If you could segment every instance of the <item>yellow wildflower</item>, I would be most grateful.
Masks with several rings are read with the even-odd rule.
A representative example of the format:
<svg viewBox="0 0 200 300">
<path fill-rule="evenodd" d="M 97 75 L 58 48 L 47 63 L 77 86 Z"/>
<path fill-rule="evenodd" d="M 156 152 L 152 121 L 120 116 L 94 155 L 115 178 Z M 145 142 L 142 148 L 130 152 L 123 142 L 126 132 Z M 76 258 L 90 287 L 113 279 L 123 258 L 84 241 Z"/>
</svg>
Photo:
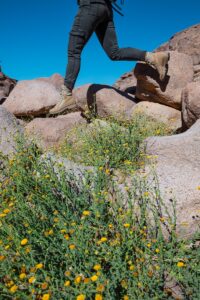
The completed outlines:
<svg viewBox="0 0 200 300">
<path fill-rule="evenodd" d="M 27 240 L 26 238 L 22 240 L 21 243 L 22 246 L 26 245 L 28 242 L 28 238 Z"/>
<path fill-rule="evenodd" d="M 14 293 L 18 290 L 18 286 L 17 285 L 13 285 L 10 289 L 11 294 L 12 293 Z"/>
<path fill-rule="evenodd" d="M 82 279 L 81 276 L 77 276 L 74 281 L 77 285 L 78 284 L 80 283 Z"/>
<path fill-rule="evenodd" d="M 33 276 L 31 277 L 30 277 L 28 281 L 30 282 L 28 283 L 32 283 L 31 284 L 35 282 L 36 280 L 37 279 Z"/>
<path fill-rule="evenodd" d="M 7 282 L 6 286 L 11 287 L 11 286 L 15 284 L 14 283 L 11 279 L 11 281 Z"/>
<path fill-rule="evenodd" d="M 128 268 L 132 271 L 135 269 L 134 265 L 132 265 Z"/>
<path fill-rule="evenodd" d="M 67 234 L 65 234 L 64 237 L 67 241 L 68 240 L 70 239 L 70 236 Z"/>
<path fill-rule="evenodd" d="M 123 299 L 124 300 L 129 300 L 129 298 L 126 294 Z"/>
<path fill-rule="evenodd" d="M 176 266 L 180 268 L 186 266 L 184 265 L 186 264 L 181 261 L 180 261 L 176 264 L 178 265 Z"/>
<path fill-rule="evenodd" d="M 65 282 L 64 285 L 66 287 L 70 286 L 70 281 L 69 280 Z"/>
<path fill-rule="evenodd" d="M 1 218 L 6 217 L 6 214 L 5 213 L 1 213 L 0 216 Z"/>
<path fill-rule="evenodd" d="M 98 280 L 98 276 L 97 275 L 93 275 L 91 278 L 92 281 L 94 282 Z"/>
<path fill-rule="evenodd" d="M 146 191 L 146 193 L 145 191 L 143 195 L 147 197 L 149 194 L 150 193 Z"/>
<path fill-rule="evenodd" d="M 107 240 L 107 238 L 106 237 L 102 237 L 100 241 L 102 242 L 106 242 Z"/>
<path fill-rule="evenodd" d="M 43 268 L 43 264 L 41 263 L 38 264 L 34 267 L 37 269 L 42 269 Z"/>
<path fill-rule="evenodd" d="M 72 245 L 69 245 L 70 250 L 74 250 L 76 246 L 74 244 L 70 244 Z"/>
<path fill-rule="evenodd" d="M 106 169 L 105 172 L 107 175 L 110 175 L 110 170 L 108 169 Z"/>
<path fill-rule="evenodd" d="M 103 298 L 101 294 L 96 294 L 95 296 L 95 300 L 102 300 Z"/>
<path fill-rule="evenodd" d="M 26 279 L 26 274 L 25 273 L 21 273 L 19 276 L 19 277 L 22 281 L 25 277 Z"/>
<path fill-rule="evenodd" d="M 124 226 L 125 228 L 129 228 L 130 226 L 130 224 L 129 223 L 125 223 Z"/>
<path fill-rule="evenodd" d="M 83 210 L 83 216 L 89 216 L 90 215 L 90 211 L 85 210 L 84 212 Z"/>
<path fill-rule="evenodd" d="M 42 296 L 42 300 L 49 300 L 50 298 L 50 294 L 45 294 Z"/>
<path fill-rule="evenodd" d="M 76 300 L 85 300 L 86 298 L 87 297 L 83 294 L 81 294 L 77 296 Z"/>
<path fill-rule="evenodd" d="M 155 250 L 156 253 L 159 253 L 160 251 L 157 247 Z"/>
<path fill-rule="evenodd" d="M 101 269 L 101 265 L 99 264 L 96 265 L 92 268 L 96 271 L 97 271 Z"/>
<path fill-rule="evenodd" d="M 10 209 L 4 209 L 3 213 L 8 214 L 10 211 Z"/>
<path fill-rule="evenodd" d="M 87 284 L 90 282 L 90 278 L 84 278 L 84 283 Z"/>
<path fill-rule="evenodd" d="M 126 161 L 125 159 L 124 164 L 129 165 L 133 164 L 132 163 L 131 161 L 127 160 Z"/>
<path fill-rule="evenodd" d="M 3 261 L 5 258 L 5 256 L 1 255 L 0 256 L 0 261 Z"/>
</svg>

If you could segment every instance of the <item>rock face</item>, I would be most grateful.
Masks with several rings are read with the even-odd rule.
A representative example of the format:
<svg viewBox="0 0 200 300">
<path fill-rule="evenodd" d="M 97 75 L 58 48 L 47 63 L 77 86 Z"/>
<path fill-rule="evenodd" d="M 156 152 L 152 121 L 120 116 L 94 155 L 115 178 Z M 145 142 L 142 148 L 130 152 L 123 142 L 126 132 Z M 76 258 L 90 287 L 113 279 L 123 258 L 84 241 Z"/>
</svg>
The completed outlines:
<svg viewBox="0 0 200 300">
<path fill-rule="evenodd" d="M 200 79 L 200 50 L 199 52 L 200 46 L 200 24 L 197 24 L 176 34 L 170 38 L 170 40 L 156 49 L 155 51 L 175 51 L 186 54 L 192 57 L 194 68 L 194 81 L 199 81 Z M 124 74 L 115 82 L 114 87 L 115 87 L 120 90 L 128 92 L 134 93 L 135 86 L 137 85 L 133 71 L 131 71 Z"/>
<path fill-rule="evenodd" d="M 186 132 L 178 135 L 162 137 L 152 137 L 147 140 L 147 154 L 150 155 L 157 156 L 156 160 L 155 171 L 156 172 L 161 195 L 166 206 L 170 209 L 171 205 L 170 199 L 175 199 L 176 201 L 177 223 L 177 233 L 182 237 L 187 237 L 191 236 L 199 229 L 200 217 L 200 137 L 200 119 Z M 151 167 L 147 166 L 146 170 L 148 173 Z"/>
<path fill-rule="evenodd" d="M 1 68 L 0 69 L 0 104 L 2 104 L 8 96 L 15 86 L 17 81 L 14 79 L 9 78 L 9 77 L 2 73 Z"/>
<path fill-rule="evenodd" d="M 177 51 L 181 53 L 184 53 L 191 56 L 193 60 L 194 70 L 194 81 L 200 81 L 200 50 L 199 52 L 200 46 L 200 24 L 197 24 L 182 31 L 176 34 L 166 43 L 162 45 L 154 51 L 169 51 L 173 50 Z"/>
<path fill-rule="evenodd" d="M 42 114 L 47 113 L 53 106 L 57 104 L 60 99 L 59 91 L 57 89 L 54 84 L 44 80 L 39 79 L 34 80 L 20 81 L 3 104 L 4 107 L 16 116 L 38 116 Z"/>
<path fill-rule="evenodd" d="M 135 105 L 134 98 L 126 93 L 117 90 L 109 86 L 93 84 L 94 85 L 85 85 L 75 89 L 74 94 L 76 101 L 77 106 L 82 110 L 86 110 L 88 108 L 96 114 L 101 117 L 113 116 L 120 118 L 125 118 L 129 115 L 130 111 L 133 107 Z"/>
<path fill-rule="evenodd" d="M 177 109 L 181 110 L 181 96 L 182 90 L 186 85 L 188 83 L 192 81 L 194 72 L 193 67 L 192 59 L 189 55 L 179 53 L 174 51 L 175 52 L 170 52 L 170 59 L 168 67 L 168 72 L 166 78 L 162 83 L 160 80 L 157 71 L 152 67 L 145 63 L 137 63 L 135 70 L 135 75 L 138 80 L 136 90 L 136 97 L 141 100 L 146 101 L 150 101 L 163 104 Z"/>
<path fill-rule="evenodd" d="M 195 65 L 199 65 L 200 63 L 200 50 L 199 52 L 200 46 L 200 24 L 197 24 L 182 31 L 178 33 L 171 37 L 171 38 L 168 42 L 156 49 L 156 51 L 177 51 L 181 53 L 184 53 L 191 56 L 193 59 L 193 64 Z"/>
<path fill-rule="evenodd" d="M 128 72 L 124 74 L 117 80 L 113 86 L 115 88 L 119 90 L 133 94 L 135 94 L 137 82 L 137 80 L 134 74 L 134 70 L 129 72 Z"/>
<path fill-rule="evenodd" d="M 183 119 L 184 127 L 187 128 L 191 127 L 197 120 L 198 119 L 200 119 L 200 83 L 198 82 L 193 82 L 189 84 L 188 84 L 186 88 L 183 90 L 182 97 L 182 115 Z"/>
<path fill-rule="evenodd" d="M 181 112 L 171 107 L 156 103 L 144 101 L 142 101 L 135 105 L 133 109 L 132 110 L 131 115 L 133 118 L 135 114 L 139 113 L 143 113 L 148 116 L 156 120 L 156 121 L 164 123 L 166 126 L 173 130 L 179 130 L 182 126 L 181 116 Z"/>
<path fill-rule="evenodd" d="M 23 129 L 16 118 L 9 112 L 4 108 L 0 105 L 0 152 L 4 155 L 9 155 L 15 152 L 16 142 L 15 138 L 16 140 L 17 135 L 22 136 L 23 134 Z"/>
<path fill-rule="evenodd" d="M 70 130 L 78 125 L 87 123 L 86 122 L 86 120 L 82 117 L 80 112 L 74 112 L 76 113 L 71 113 L 66 115 L 60 116 L 56 118 L 36 118 L 28 124 L 25 128 L 28 135 L 34 137 L 38 145 L 39 146 L 46 149 L 47 148 L 54 146 L 58 146 L 62 142 L 66 135 Z"/>
</svg>

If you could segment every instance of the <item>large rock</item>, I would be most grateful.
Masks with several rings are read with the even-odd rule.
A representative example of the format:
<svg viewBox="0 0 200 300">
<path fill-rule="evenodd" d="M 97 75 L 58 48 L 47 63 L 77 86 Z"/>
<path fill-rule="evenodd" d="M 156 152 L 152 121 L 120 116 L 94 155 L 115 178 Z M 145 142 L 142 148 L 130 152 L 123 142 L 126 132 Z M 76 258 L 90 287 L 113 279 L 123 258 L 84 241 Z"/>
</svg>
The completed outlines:
<svg viewBox="0 0 200 300">
<path fill-rule="evenodd" d="M 36 118 L 28 124 L 25 128 L 28 135 L 29 136 L 34 137 L 34 138 L 39 146 L 43 148 L 46 148 L 54 146 L 57 147 L 63 140 L 66 136 L 69 131 L 73 128 L 80 124 L 85 124 L 86 120 L 82 117 L 80 112 L 74 112 L 76 113 L 72 113 L 65 115 L 59 116 L 56 118 Z"/>
<path fill-rule="evenodd" d="M 23 135 L 23 128 L 19 123 L 19 122 L 11 113 L 7 111 L 4 107 L 0 106 L 0 152 L 4 155 L 9 155 L 15 152 L 16 150 L 16 138 L 24 136 Z"/>
<path fill-rule="evenodd" d="M 173 51 L 175 52 L 170 52 L 170 60 L 168 66 L 168 72 L 165 80 L 161 82 L 159 79 L 158 72 L 152 67 L 145 63 L 137 63 L 135 70 L 135 75 L 138 81 L 136 91 L 136 97 L 144 101 L 150 101 L 163 104 L 177 109 L 181 110 L 181 93 L 186 84 L 192 81 L 194 73 L 193 68 L 192 58 L 185 54 L 180 53 Z"/>
<path fill-rule="evenodd" d="M 75 89 L 73 94 L 76 100 L 77 106 L 82 110 L 87 110 L 88 108 L 96 114 L 101 117 L 113 116 L 119 118 L 127 118 L 131 110 L 135 104 L 133 97 L 124 92 L 116 90 L 115 88 L 109 86 L 96 84 L 88 84 Z"/>
<path fill-rule="evenodd" d="M 35 79 L 37 80 L 49 83 L 52 84 L 60 93 L 61 87 L 64 83 L 64 78 L 59 74 L 56 73 L 54 74 L 53 75 L 49 77 L 43 77 Z"/>
<path fill-rule="evenodd" d="M 161 122 L 165 124 L 168 128 L 173 130 L 177 130 L 181 129 L 182 125 L 181 117 L 181 113 L 179 110 L 172 108 L 171 107 L 156 103 L 144 101 L 142 101 L 135 105 L 131 112 L 131 116 L 134 118 L 135 114 L 141 113 L 139 114 L 144 114 L 159 122 Z"/>
<path fill-rule="evenodd" d="M 152 137 L 147 140 L 147 154 L 155 158 L 156 155 L 155 173 L 157 174 L 157 179 L 162 198 L 166 207 L 170 210 L 172 206 L 171 200 L 175 199 L 175 203 L 177 216 L 177 232 L 180 237 L 187 237 L 192 236 L 195 232 L 199 230 L 200 220 L 200 140 L 200 119 L 186 132 L 178 135 L 163 137 Z M 151 182 L 152 171 L 150 163 L 146 168 L 146 172 L 150 174 L 149 182 Z"/>
<path fill-rule="evenodd" d="M 182 114 L 184 126 L 186 128 L 192 127 L 191 126 L 198 120 L 196 119 L 200 119 L 200 86 L 199 82 L 191 82 L 193 83 L 189 83 L 182 93 Z"/>
<path fill-rule="evenodd" d="M 114 83 L 113 87 L 117 89 L 128 93 L 135 94 L 137 82 L 137 80 L 134 74 L 134 70 L 129 72 L 128 72 L 124 74 Z"/>
<path fill-rule="evenodd" d="M 0 104 L 2 104 L 8 96 L 15 86 L 17 81 L 14 79 L 12 79 L 7 76 L 1 71 L 1 66 L 0 69 Z"/>
<path fill-rule="evenodd" d="M 195 82 L 200 81 L 200 63 L 199 65 L 195 65 L 194 68 L 194 80 Z"/>
<path fill-rule="evenodd" d="M 36 79 L 36 80 L 19 81 L 14 89 L 6 100 L 3 104 L 4 107 L 16 116 L 38 116 L 47 113 L 51 108 L 57 104 L 60 99 L 60 94 L 55 85 L 51 83 L 44 80 L 40 80 Z"/>
<path fill-rule="evenodd" d="M 169 42 L 168 42 L 156 49 L 156 51 L 176 51 L 190 55 L 193 59 L 194 66 L 200 64 L 200 50 L 199 52 L 200 46 L 200 24 L 196 25 L 192 26 L 176 34 L 170 38 Z"/>
</svg>

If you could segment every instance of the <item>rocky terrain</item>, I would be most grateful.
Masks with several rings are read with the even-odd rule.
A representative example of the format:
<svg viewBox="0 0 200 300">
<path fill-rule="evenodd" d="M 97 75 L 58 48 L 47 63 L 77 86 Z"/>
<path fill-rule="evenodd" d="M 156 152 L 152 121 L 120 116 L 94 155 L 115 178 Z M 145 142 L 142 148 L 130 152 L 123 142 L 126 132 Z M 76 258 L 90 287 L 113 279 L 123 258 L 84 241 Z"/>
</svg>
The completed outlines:
<svg viewBox="0 0 200 300">
<path fill-rule="evenodd" d="M 173 194 L 177 201 L 177 208 L 178 232 L 184 236 L 189 236 L 198 229 L 200 210 L 200 192 L 198 188 L 200 184 L 200 159 L 199 155 L 200 139 L 200 95 L 200 23 L 174 35 L 168 42 L 155 50 L 170 51 L 170 58 L 167 77 L 164 82 L 160 82 L 157 72 L 151 67 L 144 63 L 138 63 L 135 69 L 125 74 L 112 86 L 92 84 L 81 86 L 74 90 L 74 95 L 78 109 L 64 116 L 48 117 L 48 111 L 59 102 L 59 92 L 64 79 L 57 73 L 48 78 L 40 78 L 32 80 L 17 81 L 9 78 L 0 71 L 0 137 L 1 141 L 0 150 L 5 154 L 11 154 L 15 148 L 13 136 L 17 131 L 36 139 L 38 146 L 45 150 L 53 146 L 58 146 L 64 139 L 67 133 L 74 127 L 80 124 L 87 124 L 88 120 L 85 116 L 90 111 L 98 117 L 112 117 L 123 120 L 131 120 L 138 111 L 164 123 L 178 133 L 172 136 L 160 137 L 152 137 L 147 140 L 147 154 L 157 157 L 154 164 L 163 198 L 167 206 Z M 150 162 L 146 167 L 147 174 L 151 168 Z M 182 228 L 186 222 L 188 225 Z"/>
</svg>

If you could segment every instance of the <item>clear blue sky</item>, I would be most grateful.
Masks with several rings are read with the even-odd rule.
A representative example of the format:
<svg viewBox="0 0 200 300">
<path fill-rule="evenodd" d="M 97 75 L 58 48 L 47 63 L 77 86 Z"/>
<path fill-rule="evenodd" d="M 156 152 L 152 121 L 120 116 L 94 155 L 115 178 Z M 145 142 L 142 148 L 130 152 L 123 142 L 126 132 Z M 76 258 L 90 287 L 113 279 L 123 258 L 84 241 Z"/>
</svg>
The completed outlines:
<svg viewBox="0 0 200 300">
<path fill-rule="evenodd" d="M 43 76 L 49 76 L 55 73 L 59 73 L 64 76 L 67 60 L 67 51 L 68 35 L 72 25 L 73 20 L 78 8 L 75 0 L 0 0 L 0 14 L 1 22 L 0 45 L 0 59 L 2 62 L 4 72 L 8 75 L 19 80 L 24 79 L 30 79 Z M 131 46 L 147 50 L 151 50 L 169 39 L 175 33 L 200 22 L 200 0 L 167 0 L 163 1 L 159 0 L 155 0 L 151 1 L 147 0 L 140 1 L 130 0 L 126 0 L 123 9 L 125 16 L 121 17 L 115 13 L 115 23 L 120 46 Z M 83 53 L 81 71 L 76 86 L 90 82 L 111 84 L 122 74 L 133 68 L 133 62 L 113 62 L 109 60 L 100 46 L 98 41 L 94 35 L 87 45 Z"/>
</svg>

